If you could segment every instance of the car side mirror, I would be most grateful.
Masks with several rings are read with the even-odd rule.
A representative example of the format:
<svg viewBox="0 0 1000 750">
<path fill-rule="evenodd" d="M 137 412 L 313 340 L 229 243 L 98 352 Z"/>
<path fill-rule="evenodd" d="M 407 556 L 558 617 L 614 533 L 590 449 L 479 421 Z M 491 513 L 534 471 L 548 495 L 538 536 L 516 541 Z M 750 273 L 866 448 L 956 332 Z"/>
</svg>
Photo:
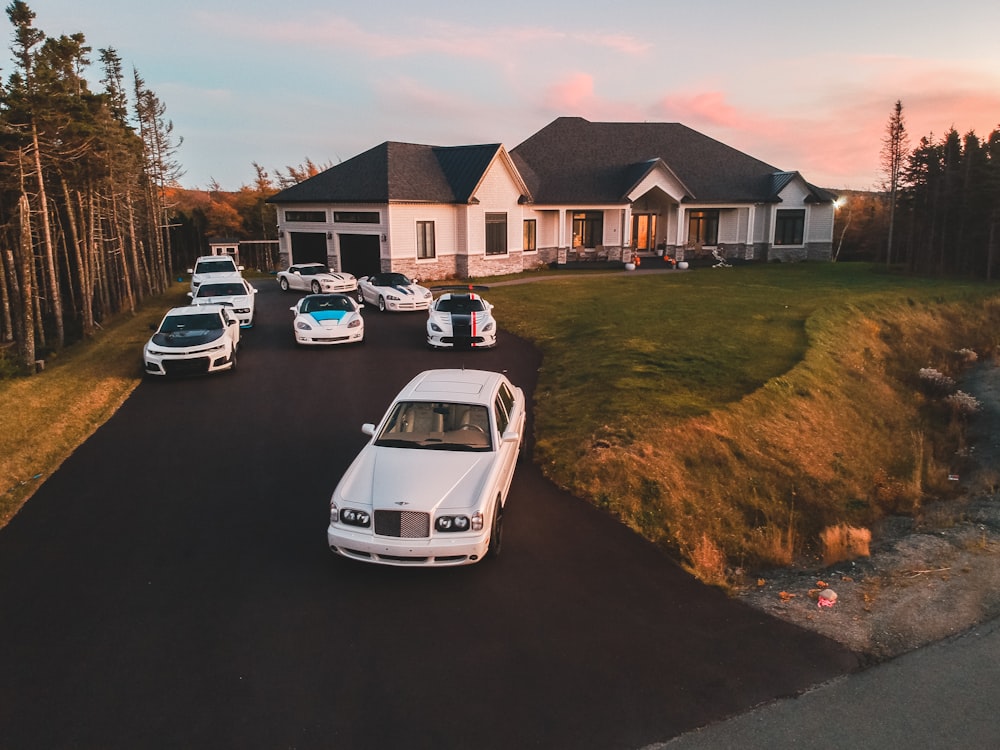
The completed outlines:
<svg viewBox="0 0 1000 750">
<path fill-rule="evenodd" d="M 501 438 L 503 442 L 517 442 L 520 438 L 519 433 L 515 430 L 511 430 L 504 432 Z"/>
<path fill-rule="evenodd" d="M 296 307 L 294 306 L 293 306 L 288 309 L 294 313 L 296 312 Z"/>
<path fill-rule="evenodd" d="M 375 433 L 375 425 L 372 423 L 364 423 L 361 428 L 361 432 L 372 437 Z"/>
<path fill-rule="evenodd" d="M 193 268 L 188 268 L 186 272 L 190 274 L 193 273 Z"/>
<path fill-rule="evenodd" d="M 195 296 L 193 292 L 188 292 L 187 295 L 189 298 L 193 299 L 194 297 Z"/>
</svg>

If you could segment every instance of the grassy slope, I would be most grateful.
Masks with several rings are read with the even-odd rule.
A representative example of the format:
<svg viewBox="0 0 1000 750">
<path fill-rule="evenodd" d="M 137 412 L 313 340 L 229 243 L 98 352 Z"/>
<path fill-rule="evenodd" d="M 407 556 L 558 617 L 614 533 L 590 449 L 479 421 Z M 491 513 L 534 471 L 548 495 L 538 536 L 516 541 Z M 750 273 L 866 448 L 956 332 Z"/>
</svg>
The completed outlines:
<svg viewBox="0 0 1000 750">
<path fill-rule="evenodd" d="M 867 524 L 884 512 L 915 509 L 924 491 L 946 491 L 948 424 L 932 423 L 915 375 L 921 366 L 955 372 L 954 350 L 967 346 L 984 354 L 996 349 L 1000 308 L 986 285 L 911 279 L 874 272 L 868 266 L 803 264 L 701 270 L 689 274 L 610 277 L 547 282 L 545 287 L 496 287 L 489 294 L 504 324 L 539 344 L 546 353 L 536 401 L 537 458 L 554 481 L 612 511 L 649 538 L 668 544 L 703 578 L 723 582 L 727 566 L 786 561 L 809 550 L 823 525 L 839 522 Z"/>
</svg>

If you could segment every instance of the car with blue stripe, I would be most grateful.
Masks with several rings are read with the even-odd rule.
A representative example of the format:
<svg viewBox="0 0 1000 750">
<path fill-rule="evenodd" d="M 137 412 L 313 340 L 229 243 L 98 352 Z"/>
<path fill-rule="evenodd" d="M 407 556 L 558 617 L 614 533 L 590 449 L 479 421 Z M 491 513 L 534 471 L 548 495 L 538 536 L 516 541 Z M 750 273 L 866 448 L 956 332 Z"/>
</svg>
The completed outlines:
<svg viewBox="0 0 1000 750">
<path fill-rule="evenodd" d="M 294 314 L 293 329 L 296 344 L 305 346 L 310 345 L 329 345 L 347 343 L 361 343 L 364 339 L 364 321 L 360 311 L 362 307 L 351 297 L 345 294 L 311 294 L 303 297 L 289 310 Z"/>
</svg>

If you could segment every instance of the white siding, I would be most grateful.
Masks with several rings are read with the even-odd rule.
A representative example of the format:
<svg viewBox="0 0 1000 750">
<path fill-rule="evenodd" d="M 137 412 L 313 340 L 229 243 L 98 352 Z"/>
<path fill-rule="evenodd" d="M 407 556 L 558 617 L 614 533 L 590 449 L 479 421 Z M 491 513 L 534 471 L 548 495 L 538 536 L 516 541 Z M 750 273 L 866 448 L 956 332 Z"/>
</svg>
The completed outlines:
<svg viewBox="0 0 1000 750">
<path fill-rule="evenodd" d="M 807 212 L 806 225 L 806 242 L 832 242 L 835 210 L 832 202 L 822 204 L 811 204 Z"/>
<path fill-rule="evenodd" d="M 455 255 L 458 250 L 456 239 L 458 235 L 458 215 L 459 207 L 439 204 L 391 204 L 389 208 L 390 222 L 390 258 L 394 260 L 416 261 L 416 227 L 418 221 L 434 221 L 436 257 L 440 258 Z"/>
</svg>

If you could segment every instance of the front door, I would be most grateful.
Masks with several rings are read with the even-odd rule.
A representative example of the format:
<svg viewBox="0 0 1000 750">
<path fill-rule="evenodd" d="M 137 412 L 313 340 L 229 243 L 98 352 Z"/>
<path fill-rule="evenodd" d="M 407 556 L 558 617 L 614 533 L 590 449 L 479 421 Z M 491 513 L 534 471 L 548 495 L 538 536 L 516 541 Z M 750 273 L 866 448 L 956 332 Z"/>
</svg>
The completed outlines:
<svg viewBox="0 0 1000 750">
<path fill-rule="evenodd" d="M 632 231 L 631 242 L 632 246 L 636 252 L 651 252 L 655 249 L 657 222 L 657 215 L 650 213 L 638 213 L 633 215 L 632 220 Z"/>
</svg>

